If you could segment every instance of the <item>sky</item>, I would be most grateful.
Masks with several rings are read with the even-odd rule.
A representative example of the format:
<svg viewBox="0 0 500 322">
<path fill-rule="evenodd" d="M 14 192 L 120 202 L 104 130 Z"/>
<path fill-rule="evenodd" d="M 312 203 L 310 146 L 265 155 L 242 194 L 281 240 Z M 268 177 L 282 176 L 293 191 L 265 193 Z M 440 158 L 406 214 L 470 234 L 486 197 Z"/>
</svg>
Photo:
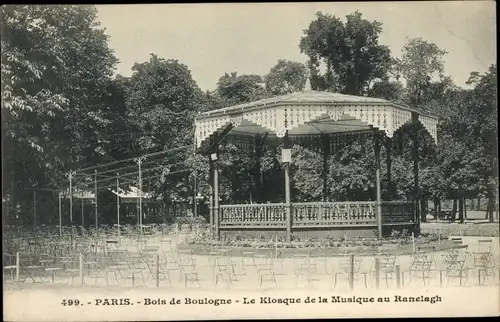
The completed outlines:
<svg viewBox="0 0 500 322">
<path fill-rule="evenodd" d="M 219 78 L 226 73 L 251 74 L 265 75 L 281 59 L 306 62 L 307 56 L 300 53 L 299 44 L 301 38 L 318 11 L 331 14 L 345 20 L 345 16 L 357 10 L 368 20 L 376 20 L 383 23 L 380 43 L 389 46 L 393 56 L 398 57 L 408 38 L 420 37 L 435 44 L 449 53 L 445 57 L 445 73 L 451 77 L 457 85 L 464 86 L 472 71 L 485 72 L 491 64 L 496 64 L 496 10 L 494 1 L 462 1 L 416 2 L 372 2 L 290 3 L 176 4 L 110 5 L 98 5 L 98 18 L 110 38 L 109 44 L 120 62 L 115 73 L 129 77 L 132 73 L 131 69 L 134 63 L 147 61 L 152 52 L 165 59 L 177 59 L 191 70 L 192 76 L 202 90 L 214 90 Z"/>
</svg>

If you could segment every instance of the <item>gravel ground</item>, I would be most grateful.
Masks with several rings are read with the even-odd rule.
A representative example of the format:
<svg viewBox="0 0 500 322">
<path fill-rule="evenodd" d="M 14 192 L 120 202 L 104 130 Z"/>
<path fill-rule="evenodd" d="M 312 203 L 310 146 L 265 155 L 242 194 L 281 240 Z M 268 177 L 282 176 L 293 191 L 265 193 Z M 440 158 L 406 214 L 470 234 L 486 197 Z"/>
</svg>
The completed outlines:
<svg viewBox="0 0 500 322">
<path fill-rule="evenodd" d="M 426 295 L 447 294 L 448 299 L 460 302 L 462 298 L 456 300 L 457 294 L 465 294 L 473 301 L 472 294 L 496 294 L 498 307 L 498 278 L 499 238 L 491 238 L 494 256 L 497 265 L 495 278 L 488 279 L 484 286 L 478 286 L 478 277 L 476 271 L 471 271 L 464 286 L 459 286 L 459 279 L 444 279 L 442 288 L 438 271 L 434 271 L 426 278 L 425 285 L 422 277 L 410 277 L 408 271 L 411 260 L 411 256 L 398 256 L 397 261 L 403 274 L 403 278 L 398 289 L 395 277 L 386 279 L 380 278 L 378 290 L 375 279 L 372 274 L 375 261 L 373 257 L 363 257 L 355 282 L 354 289 L 350 289 L 346 274 L 339 274 L 335 286 L 333 272 L 343 272 L 340 257 L 330 258 L 319 257 L 311 259 L 316 265 L 316 270 L 308 279 L 305 274 L 295 274 L 298 259 L 287 258 L 272 261 L 275 272 L 275 283 L 266 280 L 260 285 L 258 271 L 251 258 L 231 257 L 236 273 L 234 280 L 223 279 L 217 284 L 213 266 L 214 256 L 192 256 L 198 276 L 198 282 L 190 282 L 186 285 L 179 269 L 160 275 L 160 286 L 156 288 L 155 271 L 151 273 L 147 270 L 142 271 L 145 280 L 143 284 L 139 273 L 133 280 L 110 277 L 107 284 L 103 275 L 94 278 L 85 275 L 85 285 L 81 285 L 78 275 L 73 279 L 56 276 L 54 284 L 48 276 L 43 283 L 33 283 L 28 280 L 24 283 L 17 283 L 8 280 L 11 276 L 5 276 L 4 291 L 4 305 L 12 315 L 12 320 L 18 320 L 20 315 L 23 320 L 38 320 L 21 307 L 29 307 L 27 303 L 37 306 L 46 303 L 43 307 L 48 310 L 43 320 L 101 319 L 104 315 L 109 319 L 129 320 L 134 318 L 132 305 L 120 310 L 116 308 L 104 311 L 95 306 L 96 299 L 111 298 L 128 298 L 138 303 L 137 309 L 154 308 L 152 315 L 147 317 L 153 319 L 160 314 L 159 305 L 144 305 L 144 298 L 170 300 L 174 297 L 185 301 L 185 297 L 194 298 L 233 298 L 243 302 L 243 297 L 251 295 L 258 298 L 264 294 L 288 297 L 295 293 L 299 298 L 312 293 L 316 298 L 321 294 L 330 297 L 335 294 L 341 296 L 362 296 L 386 294 L 390 296 L 401 293 Z M 218 305 L 219 314 L 233 318 L 240 316 L 257 317 L 269 307 L 264 304 L 258 304 L 264 307 L 256 311 L 235 310 L 235 305 Z M 77 299 L 88 308 L 89 316 L 82 315 L 68 316 L 69 312 L 83 312 L 81 308 L 60 305 L 63 299 Z M 184 311 L 173 310 L 171 319 L 200 318 L 195 311 L 189 312 L 183 303 Z M 478 240 L 486 238 L 476 237 L 463 237 L 463 243 L 468 245 L 467 252 L 478 252 Z M 268 312 L 268 317 L 279 313 L 281 317 L 302 306 L 281 304 L 285 310 Z M 371 307 L 371 315 L 389 316 L 388 310 Z M 442 253 L 430 254 L 433 259 L 433 268 L 439 267 Z M 345 311 L 344 313 L 327 311 L 336 316 L 349 316 L 360 312 Z M 308 310 L 298 310 L 297 317 L 307 313 L 311 316 L 322 317 Z M 183 241 L 183 237 L 170 237 L 173 246 Z M 194 307 L 204 311 L 215 306 L 208 304 Z M 484 307 L 482 313 L 492 309 L 484 303 L 474 308 Z M 190 256 L 181 254 L 182 261 L 187 261 Z M 150 240 L 148 244 L 160 244 L 159 240 Z M 256 263 L 258 267 L 265 260 L 257 258 Z M 169 305 L 162 310 L 172 310 L 173 306 Z M 128 309 L 131 315 L 120 315 Z M 369 303 L 360 305 L 364 308 L 370 307 Z M 203 315 L 218 318 L 222 315 Z M 136 246 L 127 246 L 130 251 Z M 138 319 L 146 319 L 143 314 Z M 170 276 L 170 283 L 166 277 Z"/>
</svg>

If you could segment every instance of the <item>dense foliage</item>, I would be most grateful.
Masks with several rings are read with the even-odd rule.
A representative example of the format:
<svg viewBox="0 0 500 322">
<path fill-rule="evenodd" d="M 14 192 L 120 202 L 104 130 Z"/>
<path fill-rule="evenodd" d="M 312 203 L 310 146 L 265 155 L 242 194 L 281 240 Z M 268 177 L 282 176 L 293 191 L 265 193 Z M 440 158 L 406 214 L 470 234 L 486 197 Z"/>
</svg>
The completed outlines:
<svg viewBox="0 0 500 322">
<path fill-rule="evenodd" d="M 267 75 L 240 75 L 230 71 L 218 79 L 216 91 L 203 93 L 192 78 L 189 67 L 176 60 L 164 59 L 152 54 L 148 61 L 132 66 L 132 77 L 113 76 L 116 58 L 108 45 L 108 39 L 96 18 L 96 10 L 91 6 L 62 6 L 12 5 L 1 7 L 2 91 L 3 206 L 15 215 L 31 213 L 32 191 L 38 187 L 49 187 L 56 190 L 68 188 L 68 171 L 111 163 L 98 171 L 111 176 L 120 171 L 124 185 L 136 184 L 137 166 L 131 159 L 153 152 L 166 151 L 144 160 L 144 187 L 167 202 L 190 200 L 195 189 L 207 200 L 210 180 L 207 155 L 193 155 L 193 121 L 196 113 L 303 90 L 309 77 L 312 89 L 384 98 L 405 103 L 440 116 L 438 146 L 434 147 L 431 138 L 421 126 L 405 126 L 392 142 L 392 187 L 388 185 L 386 163 L 382 162 L 383 195 L 395 199 L 404 199 L 411 195 L 413 186 L 410 133 L 419 136 L 421 198 L 432 200 L 454 199 L 454 208 L 463 208 L 463 198 L 488 198 L 488 216 L 492 220 L 498 191 L 496 64 L 484 74 L 472 71 L 468 89 L 457 87 L 445 73 L 443 62 L 448 53 L 422 38 L 409 39 L 398 59 L 391 58 L 390 49 L 378 42 L 384 26 L 379 22 L 365 20 L 359 11 L 348 15 L 345 21 L 334 15 L 319 13 L 305 30 L 298 49 L 309 57 L 307 64 L 280 59 Z M 293 200 L 367 200 L 375 198 L 373 142 L 351 144 L 333 153 L 328 161 L 327 196 L 322 191 L 324 174 L 321 155 L 306 146 L 294 145 L 292 169 Z M 282 202 L 284 194 L 283 175 L 279 144 L 265 144 L 260 158 L 256 158 L 256 149 L 242 149 L 228 139 L 220 147 L 220 191 L 223 202 Z M 78 189 L 92 189 L 93 169 L 78 172 Z M 114 181 L 104 176 L 99 180 L 99 190 L 114 186 Z M 387 149 L 382 149 L 382 161 Z"/>
</svg>

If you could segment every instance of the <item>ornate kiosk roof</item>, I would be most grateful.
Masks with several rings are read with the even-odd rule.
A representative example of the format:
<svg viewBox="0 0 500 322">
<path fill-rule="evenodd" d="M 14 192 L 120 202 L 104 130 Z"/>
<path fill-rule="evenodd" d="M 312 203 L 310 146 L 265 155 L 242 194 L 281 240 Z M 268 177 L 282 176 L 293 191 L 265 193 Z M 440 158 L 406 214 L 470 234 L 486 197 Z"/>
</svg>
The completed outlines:
<svg viewBox="0 0 500 322">
<path fill-rule="evenodd" d="M 217 132 L 225 130 L 228 126 L 232 124 L 231 133 L 254 135 L 259 134 L 268 134 L 268 136 L 283 137 L 287 130 L 289 135 L 310 135 L 355 132 L 376 128 L 384 132 L 388 137 L 392 137 L 395 131 L 412 120 L 418 120 L 437 143 L 437 117 L 426 113 L 421 112 L 404 105 L 383 99 L 359 96 L 346 95 L 328 92 L 316 91 L 303 91 L 256 101 L 201 113 L 195 119 L 195 135 L 197 148 L 201 146 L 208 138 Z"/>
</svg>

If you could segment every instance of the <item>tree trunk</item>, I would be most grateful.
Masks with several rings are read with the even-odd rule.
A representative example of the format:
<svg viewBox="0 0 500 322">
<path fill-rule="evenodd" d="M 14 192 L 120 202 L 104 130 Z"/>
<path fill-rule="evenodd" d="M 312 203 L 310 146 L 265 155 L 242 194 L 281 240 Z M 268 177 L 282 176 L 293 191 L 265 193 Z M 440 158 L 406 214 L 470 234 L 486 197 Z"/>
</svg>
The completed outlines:
<svg viewBox="0 0 500 322">
<path fill-rule="evenodd" d="M 456 217 L 457 207 L 457 199 L 453 199 L 453 204 L 452 209 L 451 220 L 454 221 Z"/>
<path fill-rule="evenodd" d="M 489 220 L 489 222 L 494 222 L 494 216 L 493 216 L 495 204 L 495 199 L 496 195 L 495 192 L 495 188 L 492 184 L 488 184 L 487 189 L 487 193 L 488 203 L 487 208 L 486 215 Z"/>
<path fill-rule="evenodd" d="M 434 220 L 437 221 L 438 219 L 438 205 L 439 201 L 438 198 L 434 198 L 433 206 L 434 212 Z"/>
<path fill-rule="evenodd" d="M 459 206 L 459 219 L 460 223 L 464 223 L 464 204 L 463 202 L 464 200 L 462 196 L 459 196 Z"/>
<path fill-rule="evenodd" d="M 465 220 L 469 219 L 467 217 L 467 198 L 464 198 L 464 216 Z"/>
<path fill-rule="evenodd" d="M 15 179 L 15 175 L 13 175 L 10 192 L 10 211 L 13 221 L 15 224 L 19 224 L 19 222 L 18 222 L 20 218 L 17 218 L 18 214 L 17 211 L 16 188 Z"/>
<path fill-rule="evenodd" d="M 492 210 L 493 212 L 492 201 L 490 197 L 488 199 L 487 208 L 486 212 L 485 219 L 489 219 L 490 222 L 492 222 Z"/>
<path fill-rule="evenodd" d="M 480 211 L 480 208 L 481 198 L 478 194 L 477 201 L 477 206 L 476 210 L 479 211 Z"/>
<path fill-rule="evenodd" d="M 427 199 L 422 198 L 421 200 L 420 198 L 420 204 L 421 218 L 421 222 L 427 222 L 427 212 L 428 206 Z"/>
<path fill-rule="evenodd" d="M 442 207 L 441 206 L 441 199 L 438 199 L 438 217 L 439 219 L 439 215 L 441 214 Z"/>
</svg>

